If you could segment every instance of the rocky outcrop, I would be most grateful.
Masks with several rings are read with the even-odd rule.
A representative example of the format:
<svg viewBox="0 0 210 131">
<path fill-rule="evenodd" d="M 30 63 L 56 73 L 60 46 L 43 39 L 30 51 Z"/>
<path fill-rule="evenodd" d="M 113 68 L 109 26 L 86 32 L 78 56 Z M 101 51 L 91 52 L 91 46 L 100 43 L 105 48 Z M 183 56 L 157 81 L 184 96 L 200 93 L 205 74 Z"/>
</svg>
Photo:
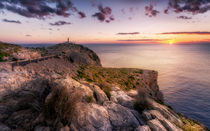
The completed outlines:
<svg viewBox="0 0 210 131">
<path fill-rule="evenodd" d="M 79 92 L 77 99 L 81 100 L 76 103 L 74 111 L 66 124 L 62 119 L 54 118 L 50 120 L 44 117 L 45 103 L 52 99 L 53 87 L 49 87 L 49 83 L 43 82 L 39 84 L 42 86 L 31 84 L 29 81 L 28 86 L 31 85 L 30 89 L 23 88 L 20 90 L 12 92 L 4 96 L 0 107 L 1 113 L 1 117 L 0 122 L 2 123 L 1 127 L 6 130 L 13 129 L 23 129 L 46 130 L 51 130 L 59 127 L 60 130 L 67 130 L 69 129 L 74 131 L 85 130 L 91 130 L 96 131 L 101 130 L 105 131 L 118 130 L 127 130 L 150 131 L 148 130 L 162 131 L 166 130 L 171 131 L 179 131 L 181 130 L 178 126 L 184 125 L 181 121 L 173 111 L 168 108 L 164 106 L 159 104 L 152 100 L 150 100 L 152 106 L 152 110 L 145 110 L 142 114 L 134 109 L 132 105 L 135 101 L 135 97 L 131 97 L 125 92 L 116 87 L 119 90 L 112 91 L 110 101 L 106 96 L 99 86 L 91 84 L 82 84 L 76 81 L 69 77 L 60 79 L 53 80 L 54 86 L 61 88 L 65 88 L 69 91 L 69 95 L 71 95 L 71 92 Z M 38 100 L 40 96 L 42 100 Z M 89 98 L 93 99 L 90 102 Z"/>
<path fill-rule="evenodd" d="M 13 57 L 19 60 L 30 60 L 34 59 L 42 57 L 40 56 L 42 55 L 38 52 L 33 50 L 27 49 L 22 48 L 21 50 L 15 53 L 13 53 Z"/>
<path fill-rule="evenodd" d="M 126 69 L 102 68 L 98 57 L 91 51 L 81 46 L 69 45 L 58 45 L 47 50 L 49 54 L 57 48 L 57 53 L 62 53 L 62 49 L 65 54 L 63 57 L 54 58 L 36 63 L 32 63 L 22 66 L 18 66 L 13 70 L 9 63 L 0 65 L 0 130 L 4 131 L 19 130 L 24 130 L 47 131 L 53 130 L 64 131 L 84 131 L 111 131 L 113 130 L 120 131 L 178 131 L 192 129 L 191 121 L 188 124 L 188 119 L 180 116 L 171 109 L 164 105 L 157 103 L 158 100 L 162 100 L 162 96 L 157 84 L 157 72 L 148 70 Z M 206 129 L 199 124 L 194 124 L 202 130 Z M 90 70 L 85 70 L 84 66 L 91 65 Z M 74 76 L 80 76 L 79 78 Z"/>
</svg>

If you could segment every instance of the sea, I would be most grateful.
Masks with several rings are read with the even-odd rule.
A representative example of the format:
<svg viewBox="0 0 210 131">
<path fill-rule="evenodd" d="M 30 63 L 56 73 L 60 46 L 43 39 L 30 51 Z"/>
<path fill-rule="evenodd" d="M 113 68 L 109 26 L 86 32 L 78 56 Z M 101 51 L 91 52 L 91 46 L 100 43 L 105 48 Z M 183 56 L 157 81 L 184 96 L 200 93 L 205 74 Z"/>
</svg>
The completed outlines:
<svg viewBox="0 0 210 131">
<path fill-rule="evenodd" d="M 158 82 L 160 89 L 164 95 L 164 99 L 165 103 L 171 106 L 175 111 L 183 114 L 189 117 L 199 121 L 206 126 L 210 128 L 210 44 L 184 44 L 180 45 L 156 44 L 110 44 L 91 44 L 85 46 L 95 51 L 99 56 L 104 67 L 115 67 L 119 68 L 123 67 L 130 68 L 137 68 L 154 70 L 158 71 Z"/>
<path fill-rule="evenodd" d="M 158 82 L 160 89 L 164 95 L 164 99 L 165 103 L 171 106 L 174 110 L 202 123 L 210 129 L 210 44 L 175 44 L 171 45 L 167 44 L 85 44 L 85 46 L 91 49 L 97 53 L 101 60 L 101 62 L 104 67 L 129 68 L 138 68 L 145 69 L 154 70 L 158 71 Z M 30 45 L 21 45 L 27 47 L 43 47 L 51 46 L 51 44 L 44 44 L 36 45 L 38 44 Z"/>
</svg>

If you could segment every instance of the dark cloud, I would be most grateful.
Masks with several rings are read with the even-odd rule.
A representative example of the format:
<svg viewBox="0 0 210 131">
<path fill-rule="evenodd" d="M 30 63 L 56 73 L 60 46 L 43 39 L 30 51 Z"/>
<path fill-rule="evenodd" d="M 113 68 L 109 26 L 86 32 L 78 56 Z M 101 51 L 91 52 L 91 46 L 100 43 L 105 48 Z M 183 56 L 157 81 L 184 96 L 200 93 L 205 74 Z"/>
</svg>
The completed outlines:
<svg viewBox="0 0 210 131">
<path fill-rule="evenodd" d="M 167 35 L 170 34 L 168 35 L 172 34 L 176 34 L 180 35 L 178 34 L 184 35 L 182 34 L 189 35 L 210 35 L 210 32 L 204 31 L 197 31 L 193 32 L 170 32 L 158 33 L 161 34 L 165 35 L 165 34 Z"/>
<path fill-rule="evenodd" d="M 130 32 L 124 33 L 126 32 L 121 32 L 116 34 L 117 35 L 137 35 L 141 33 L 138 32 Z"/>
<path fill-rule="evenodd" d="M 176 18 L 181 19 L 192 19 L 192 17 L 184 16 L 179 16 Z"/>
<path fill-rule="evenodd" d="M 145 14 L 150 17 L 157 16 L 157 14 L 161 13 L 160 12 L 154 9 L 154 6 L 150 4 L 151 5 L 145 6 L 145 11 L 146 13 Z"/>
<path fill-rule="evenodd" d="M 66 17 L 70 16 L 70 12 L 76 12 L 80 14 L 77 8 L 75 7 L 71 1 L 72 0 L 1 0 L 0 3 L 0 9 L 4 9 L 18 14 L 26 17 L 42 19 L 55 15 Z"/>
<path fill-rule="evenodd" d="M 96 13 L 92 15 L 92 16 L 97 18 L 99 21 L 104 22 L 104 21 L 108 23 L 114 20 L 114 16 L 112 14 L 112 9 L 111 8 L 107 6 L 108 7 L 102 7 L 104 6 L 100 5 L 98 7 L 99 12 Z"/>
<path fill-rule="evenodd" d="M 169 10 L 168 8 L 164 10 L 164 14 L 168 14 Z"/>
<path fill-rule="evenodd" d="M 62 21 L 58 21 L 54 23 L 50 23 L 50 25 L 55 26 L 59 26 L 72 24 L 70 22 Z"/>
<path fill-rule="evenodd" d="M 169 0 L 168 7 L 169 8 L 173 9 L 176 13 L 185 12 L 189 12 L 195 14 L 204 13 L 210 10 L 210 0 Z"/>
<path fill-rule="evenodd" d="M 121 9 L 121 12 L 124 14 L 126 14 L 126 10 L 124 9 L 125 8 Z"/>
<path fill-rule="evenodd" d="M 17 20 L 12 20 L 4 19 L 1 21 L 11 23 L 21 24 L 21 22 Z"/>
<path fill-rule="evenodd" d="M 133 13 L 134 9 L 133 7 L 130 7 L 129 10 L 130 13 Z"/>
<path fill-rule="evenodd" d="M 0 1 L 0 9 L 4 7 L 4 6 Z"/>
<path fill-rule="evenodd" d="M 80 17 L 81 18 L 85 18 L 86 16 L 87 15 L 83 12 L 79 11 L 78 13 Z"/>
</svg>

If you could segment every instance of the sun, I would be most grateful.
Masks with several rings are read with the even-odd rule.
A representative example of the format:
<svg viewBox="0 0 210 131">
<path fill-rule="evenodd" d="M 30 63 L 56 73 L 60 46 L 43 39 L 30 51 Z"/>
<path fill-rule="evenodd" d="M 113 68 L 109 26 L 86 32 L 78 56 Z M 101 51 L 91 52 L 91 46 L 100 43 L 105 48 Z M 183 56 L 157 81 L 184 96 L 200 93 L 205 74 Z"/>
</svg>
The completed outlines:
<svg viewBox="0 0 210 131">
<path fill-rule="evenodd" d="M 171 39 L 169 42 L 169 45 L 173 45 L 174 43 L 173 39 L 172 41 Z"/>
</svg>

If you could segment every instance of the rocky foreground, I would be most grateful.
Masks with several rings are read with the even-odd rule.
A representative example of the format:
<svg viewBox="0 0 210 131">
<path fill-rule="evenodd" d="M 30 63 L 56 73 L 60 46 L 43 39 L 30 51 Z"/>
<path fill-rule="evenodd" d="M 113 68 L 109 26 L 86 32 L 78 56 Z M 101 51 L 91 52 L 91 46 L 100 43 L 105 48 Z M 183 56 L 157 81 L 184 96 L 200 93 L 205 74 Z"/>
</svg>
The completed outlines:
<svg viewBox="0 0 210 131">
<path fill-rule="evenodd" d="M 32 49 L 39 56 L 46 56 L 53 55 L 58 56 L 43 60 L 41 59 L 34 62 L 31 56 L 28 63 L 23 65 L 18 64 L 19 60 L 15 60 L 16 66 L 12 66 L 12 62 L 4 62 L 0 63 L 0 131 L 23 130 L 48 131 L 70 131 L 68 130 L 77 131 L 84 130 L 103 131 L 120 130 L 131 131 L 203 131 L 207 129 L 196 121 L 189 119 L 180 114 L 175 113 L 171 108 L 163 104 L 163 96 L 159 89 L 157 82 L 158 73 L 155 71 L 135 69 L 128 69 L 122 68 L 118 69 L 112 68 L 103 68 L 97 55 L 92 51 L 82 46 L 73 44 L 60 44 L 52 47 Z M 27 53 L 23 55 L 26 61 L 29 58 Z"/>
</svg>

